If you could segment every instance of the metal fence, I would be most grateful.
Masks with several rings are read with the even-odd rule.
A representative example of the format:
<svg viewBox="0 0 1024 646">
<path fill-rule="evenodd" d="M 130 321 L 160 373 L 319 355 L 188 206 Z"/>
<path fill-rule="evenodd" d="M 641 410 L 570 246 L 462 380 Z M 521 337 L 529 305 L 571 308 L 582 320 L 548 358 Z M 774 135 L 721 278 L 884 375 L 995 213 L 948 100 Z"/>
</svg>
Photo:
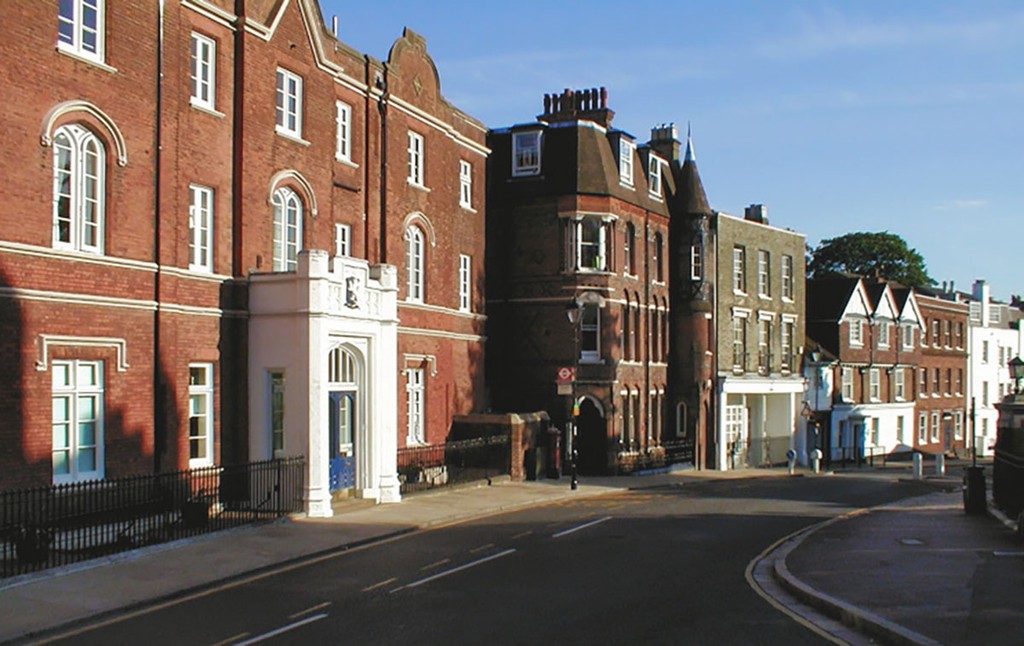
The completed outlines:
<svg viewBox="0 0 1024 646">
<path fill-rule="evenodd" d="M 692 441 L 686 440 L 665 442 L 644 452 L 620 453 L 618 459 L 618 468 L 621 473 L 633 473 L 666 467 L 677 464 L 693 463 L 694 457 L 694 447 Z"/>
<path fill-rule="evenodd" d="M 18 490 L 0 491 L 0 578 L 72 563 L 167 541 L 275 518 L 303 510 L 305 458 L 286 458 L 238 465 L 208 467 L 170 473 L 152 474 Z"/>
<path fill-rule="evenodd" d="M 449 485 L 486 479 L 510 473 L 511 459 L 510 435 L 499 435 L 461 440 L 434 445 L 411 447 L 399 449 L 397 459 L 402 493 L 411 493 Z"/>
</svg>

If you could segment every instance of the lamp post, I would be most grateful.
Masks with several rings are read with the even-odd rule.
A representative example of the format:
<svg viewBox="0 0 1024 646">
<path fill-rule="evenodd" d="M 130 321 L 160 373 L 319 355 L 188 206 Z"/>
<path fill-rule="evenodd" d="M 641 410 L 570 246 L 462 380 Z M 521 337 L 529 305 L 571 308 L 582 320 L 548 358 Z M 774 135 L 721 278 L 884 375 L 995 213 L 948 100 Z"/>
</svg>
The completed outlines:
<svg viewBox="0 0 1024 646">
<path fill-rule="evenodd" d="M 571 477 L 570 484 L 572 490 L 578 490 L 577 455 L 577 422 L 579 414 L 579 405 L 577 399 L 577 383 L 579 366 L 580 344 L 580 329 L 583 305 L 578 299 L 574 298 L 566 307 L 565 311 L 568 319 L 573 328 L 573 362 L 574 370 L 572 382 L 572 388 L 570 414 L 567 420 L 568 429 L 567 438 Z"/>
</svg>

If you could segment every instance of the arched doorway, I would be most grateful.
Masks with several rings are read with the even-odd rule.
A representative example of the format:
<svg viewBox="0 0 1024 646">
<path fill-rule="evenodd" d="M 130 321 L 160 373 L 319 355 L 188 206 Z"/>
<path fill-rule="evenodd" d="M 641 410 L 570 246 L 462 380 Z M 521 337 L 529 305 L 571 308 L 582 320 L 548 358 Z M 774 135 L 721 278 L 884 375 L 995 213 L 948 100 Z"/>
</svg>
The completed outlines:
<svg viewBox="0 0 1024 646">
<path fill-rule="evenodd" d="M 608 459 L 608 442 L 607 425 L 602 412 L 593 400 L 584 397 L 580 403 L 580 413 L 577 420 L 578 458 L 578 471 L 584 475 L 607 475 Z"/>
<path fill-rule="evenodd" d="M 328 360 L 328 392 L 329 404 L 328 425 L 329 443 L 328 441 L 329 487 L 331 492 L 346 490 L 355 487 L 356 479 L 355 467 L 356 443 L 356 430 L 361 418 L 360 404 L 360 391 L 358 363 L 354 354 L 350 349 L 342 346 L 331 350 Z"/>
</svg>

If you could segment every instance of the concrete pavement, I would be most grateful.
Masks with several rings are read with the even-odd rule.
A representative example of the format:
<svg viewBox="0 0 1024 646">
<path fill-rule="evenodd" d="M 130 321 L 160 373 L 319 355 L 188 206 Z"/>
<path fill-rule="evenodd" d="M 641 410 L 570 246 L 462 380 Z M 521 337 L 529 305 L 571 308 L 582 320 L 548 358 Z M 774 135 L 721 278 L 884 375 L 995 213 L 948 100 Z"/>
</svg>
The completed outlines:
<svg viewBox="0 0 1024 646">
<path fill-rule="evenodd" d="M 332 519 L 295 519 L 219 533 L 0 582 L 0 641 L 30 642 L 54 632 L 198 592 L 213 586 L 391 538 L 423 528 L 436 527 L 524 507 L 634 488 L 655 487 L 696 478 L 787 477 L 786 470 L 756 470 L 727 472 L 678 472 L 639 477 L 589 478 L 574 492 L 565 480 L 516 483 L 501 480 L 490 486 L 449 489 L 415 495 L 395 505 L 371 505 L 358 501 L 341 503 Z M 906 643 L 981 643 L 1019 633 L 1024 625 L 1023 547 L 1014 541 L 1012 533 L 988 517 L 968 517 L 963 513 L 958 492 L 937 492 L 929 496 L 828 522 L 783 542 L 767 558 L 794 605 L 815 603 L 840 606 L 858 631 L 873 630 L 872 621 L 904 630 L 874 630 L 874 634 Z M 907 476 L 899 468 L 860 472 L 890 479 Z M 956 477 L 935 482 L 947 488 L 956 488 Z M 984 635 L 983 641 L 963 639 Z M 805 474 L 807 478 L 834 476 Z"/>
</svg>

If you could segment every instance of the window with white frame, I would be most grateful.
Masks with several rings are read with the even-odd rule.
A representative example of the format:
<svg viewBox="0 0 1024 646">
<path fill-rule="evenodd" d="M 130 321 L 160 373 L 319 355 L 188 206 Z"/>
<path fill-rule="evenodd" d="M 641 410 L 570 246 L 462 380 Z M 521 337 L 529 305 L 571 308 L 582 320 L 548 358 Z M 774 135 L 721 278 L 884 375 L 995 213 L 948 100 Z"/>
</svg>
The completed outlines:
<svg viewBox="0 0 1024 646">
<path fill-rule="evenodd" d="M 911 325 L 904 325 L 902 328 L 903 334 L 902 341 L 904 349 L 912 349 L 914 346 L 914 327 Z"/>
<path fill-rule="evenodd" d="M 268 372 L 270 396 L 270 414 L 269 418 L 270 426 L 270 443 L 273 458 L 285 457 L 285 373 L 281 371 L 272 371 Z"/>
<path fill-rule="evenodd" d="M 352 163 L 352 107 L 346 103 L 337 100 L 336 105 L 336 160 Z"/>
<path fill-rule="evenodd" d="M 782 298 L 786 300 L 793 300 L 793 256 L 789 255 L 783 255 L 781 265 Z"/>
<path fill-rule="evenodd" d="M 214 211 L 214 192 L 212 188 L 196 185 L 190 185 L 189 227 L 189 267 L 191 271 L 213 272 L 213 255 L 212 250 Z"/>
<path fill-rule="evenodd" d="M 780 328 L 781 334 L 780 340 L 781 362 L 781 367 L 785 370 L 792 370 L 794 364 L 793 347 L 794 323 L 789 320 L 783 320 L 782 324 Z"/>
<path fill-rule="evenodd" d="M 941 369 L 937 367 L 933 369 L 932 394 L 937 397 L 941 394 Z"/>
<path fill-rule="evenodd" d="M 897 442 L 900 444 L 906 444 L 905 431 L 905 417 L 901 415 L 896 418 L 896 430 Z"/>
<path fill-rule="evenodd" d="M 627 185 L 632 186 L 634 182 L 634 163 L 635 143 L 625 138 L 620 138 L 619 143 L 619 160 L 620 182 Z"/>
<path fill-rule="evenodd" d="M 407 418 L 407 445 L 419 445 L 426 443 L 425 432 L 425 370 L 421 368 L 410 368 L 406 370 Z"/>
<path fill-rule="evenodd" d="M 408 174 L 407 179 L 409 183 L 420 187 L 424 186 L 424 140 L 423 136 L 413 131 L 409 131 L 408 136 Z"/>
<path fill-rule="evenodd" d="M 772 321 L 766 318 L 759 318 L 758 323 L 758 364 L 759 370 L 763 373 L 767 373 L 771 368 L 771 348 L 770 344 Z"/>
<path fill-rule="evenodd" d="M 919 375 L 919 398 L 923 398 L 928 396 L 928 372 L 927 368 L 921 368 Z"/>
<path fill-rule="evenodd" d="M 636 262 L 636 228 L 632 222 L 627 222 L 623 242 L 624 242 L 623 267 L 625 275 L 637 275 L 638 269 Z"/>
<path fill-rule="evenodd" d="M 982 405 L 986 407 L 989 406 L 990 401 L 989 392 L 989 381 L 982 381 L 981 386 L 982 401 Z"/>
<path fill-rule="evenodd" d="M 742 293 L 746 293 L 745 249 L 744 246 L 736 245 L 733 249 L 733 288 L 735 292 Z"/>
<path fill-rule="evenodd" d="M 104 365 L 103 361 L 72 360 L 52 361 L 51 367 L 52 381 L 52 467 L 54 484 L 100 479 L 104 477 Z"/>
<path fill-rule="evenodd" d="M 903 368 L 895 368 L 893 373 L 894 377 L 894 396 L 897 401 L 901 401 L 905 400 L 906 396 L 905 371 Z"/>
<path fill-rule="evenodd" d="M 303 79 L 294 73 L 279 67 L 277 73 L 276 130 L 281 133 L 298 138 L 302 137 L 302 119 Z"/>
<path fill-rule="evenodd" d="M 285 187 L 276 189 L 272 196 L 273 218 L 273 271 L 294 271 L 297 267 L 297 255 L 302 247 L 302 202 L 294 191 Z"/>
<path fill-rule="evenodd" d="M 406 258 L 407 270 L 407 291 L 406 300 L 413 302 L 423 302 L 424 296 L 425 242 L 425 237 L 421 229 L 415 226 L 410 226 L 406 233 L 407 254 Z"/>
<path fill-rule="evenodd" d="M 214 461 L 213 456 L 213 397 L 214 391 L 212 363 L 195 363 L 189 365 L 189 468 L 213 465 Z"/>
<path fill-rule="evenodd" d="M 582 271 L 607 271 L 609 267 L 608 245 L 610 244 L 610 231 L 611 223 L 605 221 L 601 216 L 584 216 L 574 221 L 571 230 L 573 242 L 573 255 L 575 259 L 575 269 Z"/>
<path fill-rule="evenodd" d="M 844 401 L 851 402 L 854 400 L 854 388 L 853 369 L 848 367 L 843 367 L 841 370 L 841 396 Z"/>
<path fill-rule="evenodd" d="M 871 435 L 870 439 L 871 445 L 876 447 L 879 446 L 880 434 L 880 420 L 877 416 L 871 419 Z"/>
<path fill-rule="evenodd" d="M 870 400 L 876 402 L 881 400 L 880 370 L 877 368 L 869 368 L 869 394 Z"/>
<path fill-rule="evenodd" d="M 923 412 L 919 414 L 918 427 L 918 440 L 919 444 L 923 444 L 927 442 L 928 417 L 926 413 Z"/>
<path fill-rule="evenodd" d="M 214 110 L 216 101 L 216 42 L 207 36 L 194 32 L 191 35 L 191 103 L 210 110 Z"/>
<path fill-rule="evenodd" d="M 654 196 L 662 196 L 662 174 L 663 172 L 661 159 L 652 154 L 649 158 L 648 179 L 648 185 L 650 194 Z"/>
<path fill-rule="evenodd" d="M 733 343 L 733 370 L 746 370 L 747 340 L 747 318 L 734 315 L 732 321 Z"/>
<path fill-rule="evenodd" d="M 524 176 L 540 174 L 541 165 L 541 131 L 518 132 L 512 135 L 512 176 Z"/>
<path fill-rule="evenodd" d="M 468 255 L 460 254 L 459 259 L 459 307 L 460 311 L 467 312 L 471 311 L 472 278 L 471 265 L 471 257 Z"/>
<path fill-rule="evenodd" d="M 989 341 L 983 339 L 981 349 L 981 359 L 982 363 L 989 363 Z"/>
<path fill-rule="evenodd" d="M 765 250 L 758 250 L 758 295 L 766 297 L 770 297 L 771 293 L 770 280 L 770 253 Z"/>
<path fill-rule="evenodd" d="M 460 206 L 467 209 L 472 209 L 472 189 L 473 185 L 472 164 L 465 160 L 459 160 L 460 198 Z"/>
<path fill-rule="evenodd" d="M 954 438 L 958 440 L 963 439 L 964 433 L 963 434 L 964 426 L 963 422 L 964 420 L 964 415 L 962 410 L 955 411 L 953 416 L 954 430 Z"/>
<path fill-rule="evenodd" d="M 104 62 L 104 38 L 105 0 L 60 0 L 59 5 L 58 36 L 58 48 L 98 62 Z"/>
<path fill-rule="evenodd" d="M 703 258 L 701 244 L 695 244 L 690 246 L 690 276 L 691 280 L 701 280 L 703 277 Z"/>
<path fill-rule="evenodd" d="M 53 206 L 54 216 L 53 243 L 55 247 L 95 253 L 103 253 L 105 210 L 105 147 L 92 132 L 76 124 L 69 124 L 58 129 L 53 137 L 54 171 Z"/>
<path fill-rule="evenodd" d="M 352 255 L 351 244 L 352 246 L 351 235 L 351 226 L 339 223 L 335 225 L 335 255 L 349 257 Z"/>
<path fill-rule="evenodd" d="M 890 344 L 890 322 L 882 320 L 878 324 L 878 348 L 888 348 Z"/>
<path fill-rule="evenodd" d="M 594 303 L 587 303 L 583 305 L 580 323 L 580 360 L 592 362 L 600 361 L 600 322 L 601 318 L 599 305 Z"/>
<path fill-rule="evenodd" d="M 852 346 L 859 347 L 863 345 L 863 321 L 857 317 L 849 320 L 849 344 Z"/>
<path fill-rule="evenodd" d="M 931 414 L 931 442 L 934 443 L 939 441 L 940 435 L 940 411 L 933 411 Z"/>
</svg>

